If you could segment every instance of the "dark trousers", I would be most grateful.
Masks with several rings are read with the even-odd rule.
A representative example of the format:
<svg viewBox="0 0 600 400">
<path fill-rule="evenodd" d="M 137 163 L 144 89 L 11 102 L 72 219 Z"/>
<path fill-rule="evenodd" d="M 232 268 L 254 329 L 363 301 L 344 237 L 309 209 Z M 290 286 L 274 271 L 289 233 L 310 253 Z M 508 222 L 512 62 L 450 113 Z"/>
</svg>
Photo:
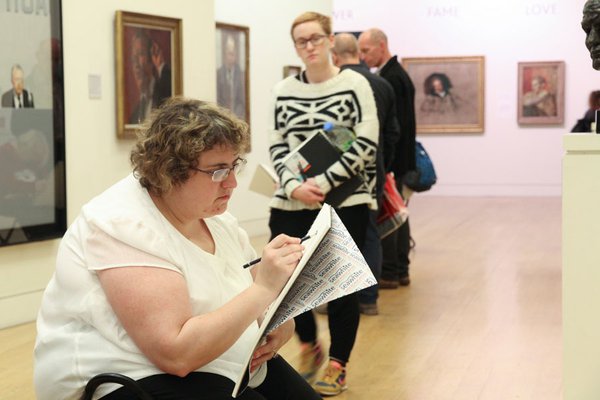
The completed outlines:
<svg viewBox="0 0 600 400">
<path fill-rule="evenodd" d="M 164 374 L 149 376 L 138 381 L 141 387 L 156 400 L 229 400 L 234 387 L 234 382 L 227 378 L 216 374 L 197 372 L 193 372 L 182 378 L 174 375 Z M 261 385 L 254 389 L 248 388 L 236 398 L 243 400 L 316 400 L 321 398 L 309 385 L 281 356 L 267 362 L 268 368 L 267 376 Z M 100 400 L 127 400 L 136 399 L 135 395 L 125 388 L 120 388 L 105 396 Z"/>
<path fill-rule="evenodd" d="M 360 318 L 358 296 L 356 292 L 328 303 L 328 316 L 331 344 L 329 356 L 345 363 L 348 361 L 355 341 Z M 281 233 L 297 237 L 301 237 L 305 235 L 318 214 L 318 210 L 310 210 L 288 211 L 276 209 L 271 209 L 269 224 L 272 239 Z M 365 204 L 341 208 L 335 210 L 360 250 L 364 247 L 366 229 L 369 219 L 369 209 Z M 295 318 L 297 332 L 301 341 L 307 343 L 316 341 L 317 337 L 316 321 L 311 310 Z"/>
<path fill-rule="evenodd" d="M 393 233 L 389 235 L 382 240 L 383 258 L 382 271 L 381 278 L 384 280 L 397 281 L 402 277 L 409 277 L 409 271 L 410 231 L 409 220 L 408 218 L 405 223 L 397 230 Z"/>
<path fill-rule="evenodd" d="M 376 220 L 378 211 L 370 211 L 370 218 L 368 226 L 364 245 L 361 250 L 375 278 L 379 280 L 381 276 L 382 262 L 382 245 L 377 231 Z M 376 304 L 378 297 L 378 284 L 364 289 L 359 292 L 359 302 L 363 304 Z"/>
</svg>

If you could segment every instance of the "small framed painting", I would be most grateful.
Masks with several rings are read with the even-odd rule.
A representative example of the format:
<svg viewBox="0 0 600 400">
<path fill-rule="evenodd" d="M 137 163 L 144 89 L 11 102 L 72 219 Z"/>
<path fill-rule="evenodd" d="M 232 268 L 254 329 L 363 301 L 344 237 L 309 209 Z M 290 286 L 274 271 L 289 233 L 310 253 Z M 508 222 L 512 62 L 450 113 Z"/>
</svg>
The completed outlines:
<svg viewBox="0 0 600 400">
<path fill-rule="evenodd" d="M 565 63 L 562 61 L 553 61 L 549 62 L 518 62 L 518 123 L 525 125 L 559 125 L 563 123 L 564 119 L 564 89 Z"/>
<path fill-rule="evenodd" d="M 249 27 L 220 23 L 216 23 L 216 46 L 217 52 L 216 56 L 217 64 L 216 76 L 217 86 L 217 103 L 222 106 L 232 111 L 240 118 L 250 124 L 249 93 Z"/>
<path fill-rule="evenodd" d="M 402 62 L 415 86 L 415 109 L 417 124 L 417 133 L 472 133 L 483 132 L 484 126 L 484 56 L 471 56 L 464 57 L 403 58 Z"/>
<path fill-rule="evenodd" d="M 149 115 L 151 111 L 157 107 L 166 99 L 174 95 L 182 95 L 182 87 L 181 20 L 163 17 L 120 11 L 116 11 L 116 53 L 117 133 L 119 138 L 134 138 L 136 130 Z"/>
</svg>

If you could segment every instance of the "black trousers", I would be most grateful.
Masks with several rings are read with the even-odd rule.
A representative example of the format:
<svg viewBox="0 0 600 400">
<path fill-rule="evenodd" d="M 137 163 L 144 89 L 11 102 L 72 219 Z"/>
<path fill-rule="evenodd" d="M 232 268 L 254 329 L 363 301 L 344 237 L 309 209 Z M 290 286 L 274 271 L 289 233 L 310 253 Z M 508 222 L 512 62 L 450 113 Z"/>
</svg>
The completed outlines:
<svg viewBox="0 0 600 400">
<path fill-rule="evenodd" d="M 394 281 L 398 281 L 400 278 L 409 276 L 409 271 L 410 233 L 409 218 L 405 223 L 396 231 L 386 237 L 381 241 L 383 254 L 382 270 L 381 277 L 383 280 Z"/>
<path fill-rule="evenodd" d="M 354 293 L 332 301 L 328 305 L 328 318 L 331 342 L 329 356 L 345 363 L 349 360 L 355 341 L 360 318 L 358 294 Z M 318 214 L 318 210 L 286 211 L 272 208 L 269 224 L 271 231 L 271 239 L 281 233 L 292 236 L 301 237 L 305 235 Z M 363 248 L 366 235 L 366 230 L 369 220 L 369 210 L 366 204 L 341 208 L 335 210 L 359 248 Z M 301 341 L 308 344 L 317 340 L 317 329 L 314 314 L 310 311 L 295 317 L 296 331 Z"/>
<path fill-rule="evenodd" d="M 220 375 L 200 372 L 193 372 L 183 378 L 167 374 L 149 376 L 138 381 L 142 388 L 156 400 L 230 400 L 234 385 L 233 381 Z M 245 400 L 316 400 L 321 398 L 309 385 L 281 356 L 268 361 L 268 373 L 263 383 L 255 389 L 248 388 L 241 394 L 236 399 Z M 123 387 L 101 398 L 101 400 L 131 400 L 136 399 L 135 395 Z"/>
</svg>

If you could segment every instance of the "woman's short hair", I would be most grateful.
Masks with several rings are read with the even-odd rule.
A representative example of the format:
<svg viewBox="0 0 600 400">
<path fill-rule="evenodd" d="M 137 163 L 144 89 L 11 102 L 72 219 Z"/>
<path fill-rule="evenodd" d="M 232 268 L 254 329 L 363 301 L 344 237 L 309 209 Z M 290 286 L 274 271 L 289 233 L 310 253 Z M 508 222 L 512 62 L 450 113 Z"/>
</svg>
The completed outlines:
<svg viewBox="0 0 600 400">
<path fill-rule="evenodd" d="M 310 12 L 305 12 L 300 15 L 293 21 L 290 32 L 293 40 L 295 39 L 293 35 L 293 31 L 295 27 L 301 24 L 308 22 L 316 21 L 321 27 L 326 35 L 331 35 L 332 31 L 331 18 L 325 15 L 316 12 L 308 11 Z"/>
<path fill-rule="evenodd" d="M 134 173 L 143 187 L 155 194 L 160 195 L 185 182 L 190 177 L 190 168 L 197 167 L 200 154 L 217 146 L 226 146 L 239 155 L 248 152 L 250 141 L 248 124 L 228 110 L 211 103 L 182 97 L 173 97 L 164 102 L 158 109 L 154 110 L 151 116 L 138 133 L 138 140 L 131 153 L 130 157 Z"/>
</svg>

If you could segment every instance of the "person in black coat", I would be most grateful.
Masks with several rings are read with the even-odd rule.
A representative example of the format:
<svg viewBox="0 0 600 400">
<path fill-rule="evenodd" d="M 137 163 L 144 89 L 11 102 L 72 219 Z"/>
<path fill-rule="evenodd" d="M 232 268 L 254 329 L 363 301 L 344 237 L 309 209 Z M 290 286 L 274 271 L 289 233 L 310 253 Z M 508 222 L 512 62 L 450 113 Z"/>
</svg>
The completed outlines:
<svg viewBox="0 0 600 400">
<path fill-rule="evenodd" d="M 24 89 L 24 73 L 22 67 L 18 64 L 14 64 L 11 69 L 11 81 L 13 88 L 2 95 L 1 103 L 2 107 L 13 108 L 34 108 L 33 94 L 30 92 Z"/>
<path fill-rule="evenodd" d="M 333 63 L 342 69 L 350 69 L 363 75 L 368 81 L 373 91 L 376 104 L 379 123 L 379 145 L 377 151 L 377 174 L 376 189 L 378 204 L 381 205 L 386 172 L 390 172 L 396 146 L 400 138 L 400 131 L 396 115 L 396 102 L 393 88 L 385 79 L 370 72 L 367 66 L 361 63 L 359 57 L 358 43 L 354 35 L 347 33 L 340 33 L 335 36 L 334 46 L 331 51 Z M 378 236 L 376 225 L 377 210 L 371 213 L 371 218 L 367 233 L 365 244 L 361 250 L 375 277 L 379 279 L 381 273 L 382 253 L 381 243 Z M 363 314 L 372 315 L 378 314 L 377 302 L 378 294 L 378 286 L 373 286 L 363 290 L 359 293 L 360 309 Z"/>
<path fill-rule="evenodd" d="M 571 130 L 571 132 L 592 132 L 592 125 L 595 121 L 595 115 L 596 111 L 600 109 L 600 91 L 592 91 L 589 96 L 588 103 L 589 107 L 585 114 L 584 114 L 583 118 L 579 119 L 575 125 Z"/>
<path fill-rule="evenodd" d="M 392 56 L 389 50 L 387 38 L 384 32 L 376 28 L 372 28 L 361 33 L 359 40 L 360 58 L 371 68 L 376 67 L 380 76 L 390 83 L 394 90 L 396 97 L 396 114 L 400 128 L 401 137 L 395 149 L 395 154 L 391 168 L 395 175 L 398 189 L 406 198 L 410 192 L 403 187 L 403 179 L 406 173 L 416 169 L 415 154 L 416 128 L 416 119 L 414 102 L 415 94 L 415 88 L 409 76 L 398 61 L 396 56 Z M 382 274 L 380 281 L 380 288 L 396 288 L 400 285 L 405 286 L 410 284 L 409 272 L 410 230 L 408 219 L 397 231 L 382 240 L 383 254 Z"/>
</svg>

